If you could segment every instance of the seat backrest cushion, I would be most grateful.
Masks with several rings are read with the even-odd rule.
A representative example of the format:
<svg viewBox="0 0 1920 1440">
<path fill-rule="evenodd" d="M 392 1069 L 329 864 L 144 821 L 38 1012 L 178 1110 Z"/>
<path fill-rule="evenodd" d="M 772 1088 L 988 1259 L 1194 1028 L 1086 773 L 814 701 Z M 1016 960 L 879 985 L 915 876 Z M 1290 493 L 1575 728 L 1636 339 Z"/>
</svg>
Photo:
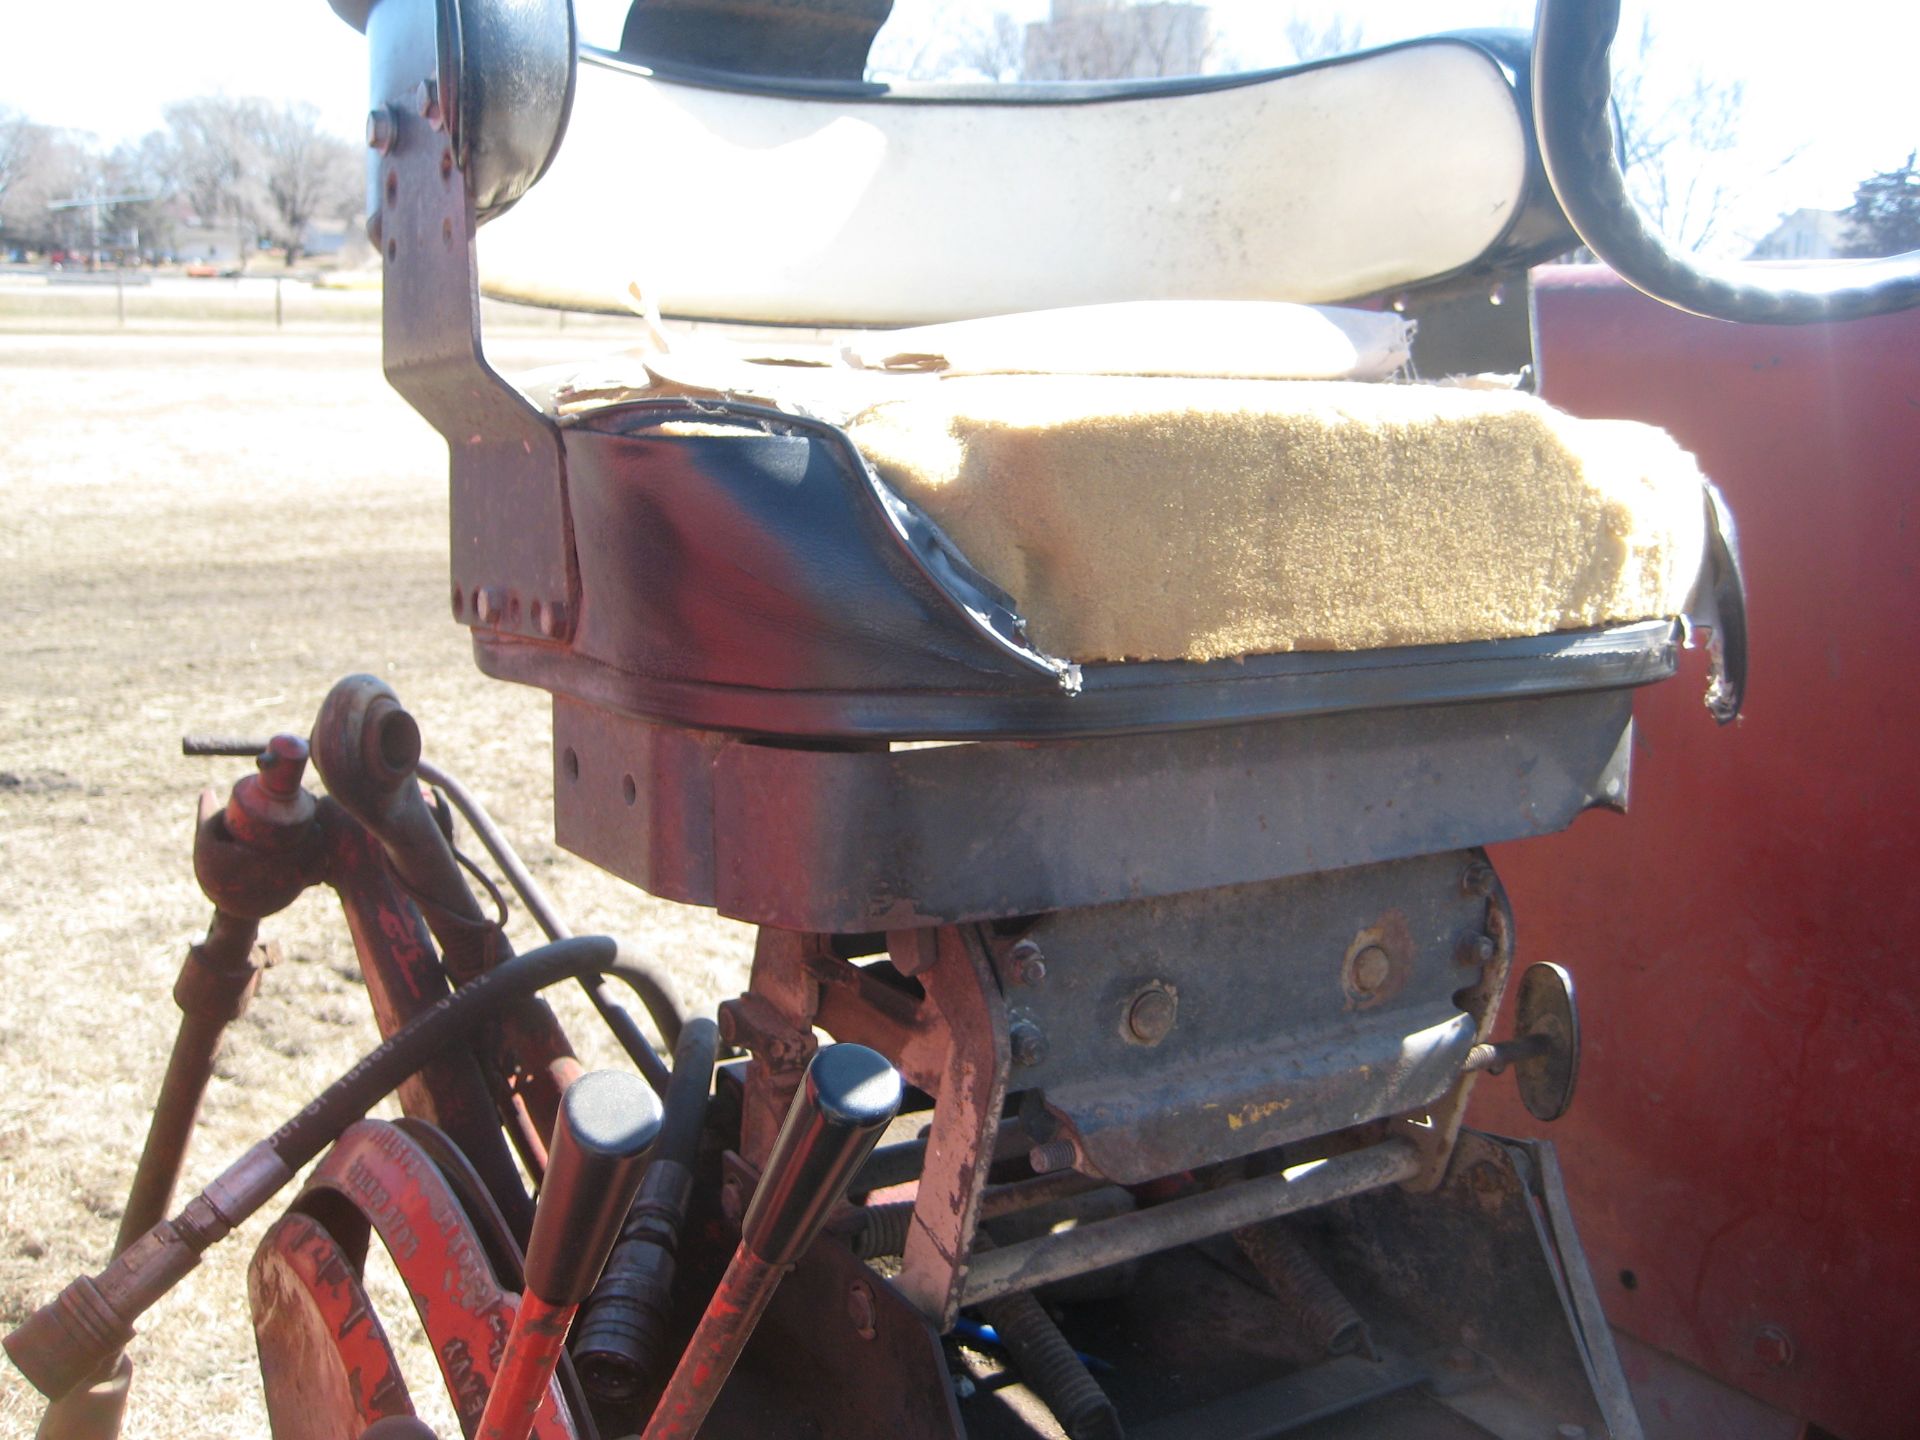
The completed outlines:
<svg viewBox="0 0 1920 1440">
<path fill-rule="evenodd" d="M 1441 37 L 1298 70 L 1041 101 L 916 99 L 892 94 L 770 92 L 673 81 L 616 58 L 583 51 L 570 131 L 546 177 L 513 209 L 480 232 L 482 288 L 499 297 L 575 308 L 623 309 L 636 282 L 665 313 L 730 320 L 862 325 L 912 324 L 1059 306 L 1147 299 L 1335 300 L 1380 292 L 1469 267 L 1503 239 L 1527 203 L 1531 144 L 1509 69 L 1473 42 Z"/>
</svg>

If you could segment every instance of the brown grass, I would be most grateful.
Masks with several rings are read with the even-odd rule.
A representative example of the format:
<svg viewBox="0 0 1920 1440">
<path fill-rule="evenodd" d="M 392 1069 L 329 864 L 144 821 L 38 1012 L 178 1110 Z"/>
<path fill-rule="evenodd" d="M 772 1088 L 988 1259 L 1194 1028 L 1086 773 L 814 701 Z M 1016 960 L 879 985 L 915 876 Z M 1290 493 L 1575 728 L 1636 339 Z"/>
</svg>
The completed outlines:
<svg viewBox="0 0 1920 1440">
<path fill-rule="evenodd" d="M 651 899 L 556 850 L 550 841 L 547 697 L 483 680 L 446 608 L 444 446 L 384 385 L 372 335 L 256 335 L 0 335 L 0 558 L 7 622 L 0 634 L 0 1052 L 9 1064 L 0 1106 L 0 1323 L 10 1327 L 77 1273 L 97 1269 L 109 1244 L 176 1017 L 168 995 L 184 949 L 202 932 L 208 909 L 189 872 L 190 831 L 198 788 L 229 785 L 243 764 L 180 758 L 177 737 L 187 729 L 304 731 L 331 681 L 355 670 L 384 676 L 423 723 L 429 754 L 461 775 L 491 806 L 580 931 L 610 930 L 671 964 L 690 1003 L 706 1009 L 743 982 L 749 941 L 742 927 Z M 376 1039 L 345 931 L 325 894 L 314 894 L 263 929 L 287 954 L 227 1043 L 185 1179 L 197 1188 Z M 244 1266 L 271 1214 L 249 1223 L 147 1318 L 138 1341 L 128 1437 L 265 1434 L 244 1295 Z M 0 1366 L 0 1435 L 30 1434 L 40 1400 L 9 1366 Z M 521 338 L 503 361 L 534 365 L 581 353 L 581 340 Z M 565 994 L 561 1011 L 584 1051 L 604 1057 L 595 1021 Z M 524 917 L 515 919 L 516 941 L 535 943 Z"/>
</svg>

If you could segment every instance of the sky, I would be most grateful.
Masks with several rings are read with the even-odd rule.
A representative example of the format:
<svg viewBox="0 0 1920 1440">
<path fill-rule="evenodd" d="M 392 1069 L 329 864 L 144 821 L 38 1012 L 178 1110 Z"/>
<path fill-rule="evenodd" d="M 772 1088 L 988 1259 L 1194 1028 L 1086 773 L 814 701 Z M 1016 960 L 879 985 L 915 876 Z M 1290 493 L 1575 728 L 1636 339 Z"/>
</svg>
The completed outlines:
<svg viewBox="0 0 1920 1440">
<path fill-rule="evenodd" d="M 1753 238 L 1780 214 L 1800 206 L 1843 208 L 1858 179 L 1899 165 L 1920 142 L 1920 5 L 1911 0 L 1827 0 L 1819 5 L 1770 0 L 1626 0 L 1622 34 L 1637 34 L 1641 15 L 1652 15 L 1660 43 L 1652 78 L 1680 91 L 1696 72 L 1746 85 L 1741 145 L 1720 163 L 1739 194 L 1732 231 Z M 158 127 L 166 101 L 204 93 L 295 98 L 315 104 L 328 127 L 357 139 L 366 113 L 364 41 L 320 0 L 197 0 L 177 5 L 145 0 L 87 0 L 83 25 L 63 5 L 7 0 L 0 23 L 0 101 L 43 123 L 93 132 L 108 145 Z M 1244 66 L 1284 63 L 1290 56 L 1283 29 L 1294 15 L 1318 23 L 1337 17 L 1362 21 L 1369 44 L 1474 25 L 1527 25 L 1532 5 L 1512 0 L 1214 0 L 1213 19 L 1227 53 Z M 1021 21 L 1044 16 L 1044 0 L 896 0 L 894 28 L 923 27 L 1006 11 Z M 576 0 L 584 37 L 603 45 L 616 42 L 625 0 Z"/>
</svg>

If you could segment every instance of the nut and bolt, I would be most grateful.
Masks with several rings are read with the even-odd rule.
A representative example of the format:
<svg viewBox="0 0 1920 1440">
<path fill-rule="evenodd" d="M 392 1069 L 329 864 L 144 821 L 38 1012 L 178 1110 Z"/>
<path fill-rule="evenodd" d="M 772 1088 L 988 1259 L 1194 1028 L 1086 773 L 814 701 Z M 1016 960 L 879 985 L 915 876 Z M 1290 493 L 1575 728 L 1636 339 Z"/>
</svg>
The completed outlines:
<svg viewBox="0 0 1920 1440">
<path fill-rule="evenodd" d="M 1467 953 L 1471 963 L 1483 966 L 1492 962 L 1497 952 L 1497 944 L 1490 936 L 1482 935 L 1473 939 L 1467 947 Z"/>
<path fill-rule="evenodd" d="M 498 625 L 504 617 L 505 605 L 503 594 L 498 587 L 483 586 L 476 588 L 473 607 L 476 618 L 483 624 Z"/>
<path fill-rule="evenodd" d="M 1393 966 L 1387 951 L 1379 945 L 1367 945 L 1355 955 L 1350 968 L 1351 984 L 1355 991 L 1364 995 L 1375 995 L 1391 978 Z"/>
<path fill-rule="evenodd" d="M 1042 1030 L 1031 1021 L 1022 1019 L 1012 1023 L 1009 1034 L 1012 1063 L 1019 1067 L 1028 1068 L 1042 1064 L 1048 1056 L 1048 1043 Z"/>
<path fill-rule="evenodd" d="M 437 83 L 431 79 L 425 79 L 416 86 L 413 95 L 416 112 L 436 130 L 441 127 L 442 111 Z"/>
<path fill-rule="evenodd" d="M 1753 1350 L 1755 1358 L 1763 1365 L 1770 1369 L 1784 1368 L 1792 1362 L 1795 1352 L 1792 1338 L 1779 1325 L 1763 1325 L 1756 1334 Z"/>
<path fill-rule="evenodd" d="M 1126 1037 L 1135 1043 L 1147 1046 L 1158 1045 L 1173 1030 L 1177 1017 L 1177 993 L 1170 987 L 1156 980 L 1139 990 L 1129 1002 L 1125 1023 Z"/>
<path fill-rule="evenodd" d="M 868 1341 L 874 1340 L 877 1330 L 877 1316 L 873 1291 L 865 1282 L 856 1281 L 849 1288 L 847 1296 L 847 1315 L 858 1337 Z"/>
<path fill-rule="evenodd" d="M 1031 1147 L 1028 1157 L 1030 1167 L 1040 1176 L 1072 1168 L 1076 1165 L 1079 1153 L 1076 1143 L 1070 1138 L 1062 1137 Z"/>
<path fill-rule="evenodd" d="M 557 639 L 564 632 L 567 611 L 564 602 L 535 600 L 533 610 L 535 623 L 542 636 L 549 639 Z"/>
<path fill-rule="evenodd" d="M 1487 864 L 1477 862 L 1468 866 L 1463 873 L 1460 882 L 1462 893 L 1470 897 L 1484 897 L 1490 895 L 1495 883 L 1495 874 L 1493 868 Z"/>
<path fill-rule="evenodd" d="M 383 156 L 393 152 L 399 137 L 398 120 L 391 107 L 383 105 L 369 112 L 366 124 L 366 145 Z"/>
<path fill-rule="evenodd" d="M 1039 985 L 1045 979 L 1047 970 L 1040 947 L 1032 939 L 1023 939 L 1010 948 L 1006 957 L 1007 976 L 1014 985 L 1030 987 Z"/>
</svg>

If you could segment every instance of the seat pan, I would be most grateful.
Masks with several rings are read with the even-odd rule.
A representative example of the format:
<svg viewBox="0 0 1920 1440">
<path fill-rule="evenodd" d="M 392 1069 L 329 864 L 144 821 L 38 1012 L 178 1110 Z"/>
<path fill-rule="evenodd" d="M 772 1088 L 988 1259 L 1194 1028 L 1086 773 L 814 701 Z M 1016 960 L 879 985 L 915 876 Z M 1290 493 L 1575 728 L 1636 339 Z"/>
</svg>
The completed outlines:
<svg viewBox="0 0 1920 1440">
<path fill-rule="evenodd" d="M 1036 649 L 1078 662 L 1217 659 L 1303 650 L 1360 650 L 1530 636 L 1682 614 L 1702 568 L 1707 524 L 1701 477 L 1693 460 L 1662 430 L 1634 423 L 1575 419 L 1515 390 L 1457 386 L 1103 376 L 960 376 L 871 407 L 845 429 L 888 486 L 925 511 L 981 573 L 1010 594 Z"/>
<path fill-rule="evenodd" d="M 580 372 L 542 392 L 548 406 L 567 416 L 642 396 L 771 404 L 836 423 L 886 486 L 931 521 L 977 573 L 1009 597 L 1032 649 L 1065 662 L 1207 661 L 1308 650 L 1378 650 L 1537 636 L 1681 615 L 1700 573 L 1708 533 L 1703 483 L 1694 462 L 1663 431 L 1639 424 L 1576 419 L 1504 384 L 1414 384 L 1250 377 L 1384 374 L 1404 356 L 1403 325 L 1389 314 L 1245 304 L 1106 307 L 871 336 L 844 347 L 851 364 L 753 362 L 712 353 L 654 355 Z M 1029 359 L 1050 356 L 1123 372 L 1175 360 L 1174 375 L 1032 373 Z M 665 422 L 662 436 L 739 436 L 738 418 Z M 1240 356 L 1225 378 L 1192 374 L 1185 349 Z M 1184 348 L 1173 340 L 1185 328 L 1208 342 Z"/>
</svg>

